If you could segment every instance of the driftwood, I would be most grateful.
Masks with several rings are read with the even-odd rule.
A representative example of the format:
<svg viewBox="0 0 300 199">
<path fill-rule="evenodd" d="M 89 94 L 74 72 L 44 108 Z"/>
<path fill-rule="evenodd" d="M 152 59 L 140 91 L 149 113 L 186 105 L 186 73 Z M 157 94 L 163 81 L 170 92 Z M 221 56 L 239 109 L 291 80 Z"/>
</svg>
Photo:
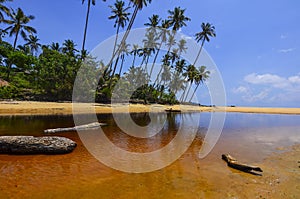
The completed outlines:
<svg viewBox="0 0 300 199">
<path fill-rule="evenodd" d="M 73 141 L 67 138 L 61 137 L 48 137 L 50 136 L 45 137 L 23 136 L 0 136 L 0 154 L 63 154 L 72 152 L 75 148 L 77 144 Z"/>
<path fill-rule="evenodd" d="M 222 159 L 226 161 L 228 166 L 235 169 L 249 173 L 257 175 L 261 175 L 262 174 L 258 174 L 252 171 L 263 172 L 261 168 L 257 166 L 254 166 L 240 163 L 234 158 L 228 154 L 222 154 Z"/>
<path fill-rule="evenodd" d="M 96 123 L 92 123 L 78 126 L 65 128 L 48 129 L 44 130 L 44 133 L 55 133 L 71 131 L 84 130 L 90 130 L 99 128 L 101 126 L 106 125 L 105 123 L 101 123 L 95 122 Z"/>
<path fill-rule="evenodd" d="M 171 109 L 165 109 L 166 112 L 181 112 L 181 110 L 174 109 L 170 108 Z"/>
</svg>

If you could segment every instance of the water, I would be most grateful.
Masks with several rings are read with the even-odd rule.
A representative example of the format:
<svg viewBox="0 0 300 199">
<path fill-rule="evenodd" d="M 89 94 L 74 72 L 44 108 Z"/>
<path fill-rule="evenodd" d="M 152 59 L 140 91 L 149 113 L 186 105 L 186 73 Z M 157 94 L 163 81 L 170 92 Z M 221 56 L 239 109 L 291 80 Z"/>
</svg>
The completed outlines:
<svg viewBox="0 0 300 199">
<path fill-rule="evenodd" d="M 244 161 L 260 163 L 269 155 L 284 147 L 300 143 L 300 115 L 292 115 L 243 114 L 235 113 L 227 114 L 224 128 L 217 144 L 208 156 L 203 159 L 199 159 L 198 154 L 203 144 L 203 139 L 206 133 L 211 117 L 210 113 L 193 113 L 184 115 L 189 122 L 200 116 L 200 123 L 187 122 L 187 127 L 191 125 L 197 128 L 194 141 L 185 153 L 177 160 L 165 168 L 153 172 L 138 174 L 125 173 L 108 167 L 93 157 L 84 146 L 76 132 L 69 132 L 57 134 L 59 136 L 65 136 L 77 142 L 78 146 L 71 154 L 48 156 L 50 155 L 30 155 L 26 156 L 6 155 L 0 155 L 0 198 L 110 198 L 186 198 L 223 197 L 225 193 L 233 190 L 227 183 L 247 183 L 246 179 L 233 178 L 231 171 L 226 168 L 220 157 L 222 153 L 228 153 L 238 156 L 239 160 Z M 167 145 L 174 139 L 182 121 L 182 114 L 169 114 L 160 132 L 149 138 L 135 138 L 124 133 L 115 123 L 112 115 L 108 114 L 97 115 L 99 121 L 109 124 L 102 128 L 107 138 L 117 146 L 127 151 L 143 153 L 159 149 Z M 43 129 L 74 126 L 73 116 L 6 116 L 0 118 L 0 135 L 26 135 L 43 136 Z M 145 127 L 151 123 L 150 115 L 146 114 L 131 114 L 131 118 L 140 126 Z M 189 134 L 192 128 L 187 128 L 185 134 Z M 107 150 L 108 155 L 112 152 Z"/>
</svg>

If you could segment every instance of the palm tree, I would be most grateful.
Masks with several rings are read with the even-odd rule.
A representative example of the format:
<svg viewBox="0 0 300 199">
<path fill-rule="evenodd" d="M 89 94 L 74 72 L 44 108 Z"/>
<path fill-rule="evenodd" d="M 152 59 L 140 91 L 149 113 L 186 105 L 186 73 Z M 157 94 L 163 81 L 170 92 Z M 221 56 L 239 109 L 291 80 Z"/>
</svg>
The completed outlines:
<svg viewBox="0 0 300 199">
<path fill-rule="evenodd" d="M 121 43 L 125 42 L 128 36 L 134 22 L 137 15 L 138 11 L 143 9 L 143 7 L 149 5 L 147 4 L 152 2 L 152 0 L 130 0 L 134 5 L 134 10 L 128 25 L 125 33 L 120 43 Z M 120 49 L 118 49 L 115 54 L 120 54 Z M 112 63 L 112 60 L 111 61 Z"/>
<path fill-rule="evenodd" d="M 184 15 L 185 9 L 181 9 L 180 7 L 175 7 L 173 11 L 169 10 L 168 12 L 170 15 L 169 17 L 170 25 L 173 26 L 172 30 L 175 31 L 179 30 L 181 27 L 186 26 L 186 21 L 188 21 L 192 20 Z"/>
<path fill-rule="evenodd" d="M 187 81 L 191 83 L 187 86 L 189 87 L 186 93 L 185 92 L 187 90 L 184 90 L 184 92 L 182 96 L 181 98 L 182 100 L 180 101 L 184 102 L 182 101 L 186 101 L 187 98 L 193 83 L 195 79 L 196 73 L 197 75 L 197 70 L 195 66 L 191 64 L 189 66 L 188 64 L 187 71 L 187 79 L 188 77 Z"/>
<path fill-rule="evenodd" d="M 39 49 L 41 46 L 41 44 L 37 42 L 41 39 L 38 39 L 38 37 L 33 35 L 29 35 L 29 38 L 24 39 L 28 42 L 25 45 L 30 47 L 31 53 L 32 55 L 35 51 L 37 53 Z"/>
<path fill-rule="evenodd" d="M 25 38 L 26 40 L 26 32 L 31 33 L 36 33 L 36 31 L 33 27 L 25 25 L 35 18 L 33 15 L 30 15 L 26 16 L 23 11 L 19 8 L 18 8 L 16 13 L 14 10 L 9 14 L 10 20 L 5 20 L 7 19 L 1 20 L 5 23 L 11 25 L 4 30 L 10 33 L 9 34 L 10 36 L 15 35 L 15 37 L 13 47 L 15 50 L 17 42 L 19 34 L 20 33 L 24 40 Z"/>
<path fill-rule="evenodd" d="M 182 53 L 182 52 L 186 52 L 187 48 L 186 45 L 187 41 L 185 39 L 181 39 L 180 41 L 179 39 L 178 46 L 178 56 L 180 57 Z"/>
<path fill-rule="evenodd" d="M 62 52 L 70 56 L 75 57 L 75 52 L 79 52 L 76 48 L 77 45 L 75 44 L 73 40 L 67 39 L 69 40 L 65 40 L 63 44 Z"/>
<path fill-rule="evenodd" d="M 140 49 L 139 45 L 135 44 L 134 44 L 130 53 L 131 54 L 133 55 L 132 67 L 134 68 L 135 64 L 136 56 L 137 56 Z"/>
<path fill-rule="evenodd" d="M 18 8 L 16 13 L 13 9 L 9 15 L 10 19 L 5 19 L 1 21 L 9 25 L 4 31 L 9 33 L 9 36 L 15 35 L 15 37 L 13 45 L 13 50 L 15 50 L 19 34 L 20 33 L 24 40 L 27 37 L 26 32 L 31 33 L 29 34 L 36 33 L 36 30 L 32 27 L 25 24 L 27 24 L 36 17 L 32 16 L 34 15 L 30 15 L 26 16 L 23 11 L 19 8 Z M 10 77 L 10 75 L 12 63 L 8 63 L 7 78 L 8 81 Z"/>
<path fill-rule="evenodd" d="M 196 86 L 190 99 L 189 101 L 190 103 L 194 95 L 200 84 L 207 80 L 209 77 L 210 71 L 206 71 L 206 67 L 205 66 L 201 66 L 199 70 L 197 72 L 194 78 Z"/>
<path fill-rule="evenodd" d="M 202 23 L 201 25 L 202 31 L 198 33 L 195 34 L 196 40 L 198 42 L 202 41 L 201 46 L 194 62 L 194 66 L 195 65 L 199 57 L 202 50 L 203 46 L 206 40 L 208 42 L 210 41 L 210 37 L 216 37 L 215 28 L 212 24 L 208 23 Z"/>
<path fill-rule="evenodd" d="M 121 60 L 121 65 L 119 71 L 119 77 L 121 77 L 121 74 L 123 66 L 125 59 L 125 55 L 128 55 L 129 53 L 129 48 L 130 44 L 128 44 L 124 43 L 123 46 L 119 47 L 121 48 L 121 56 L 120 54 Z"/>
<path fill-rule="evenodd" d="M 50 46 L 51 49 L 56 51 L 61 52 L 62 48 L 61 48 L 59 43 L 55 42 L 57 43 L 53 42 L 52 43 Z"/>
<path fill-rule="evenodd" d="M 114 27 L 117 27 L 116 34 L 116 38 L 115 40 L 113 54 L 114 54 L 117 43 L 119 30 L 120 26 L 122 28 L 124 28 L 129 20 L 129 17 L 130 13 L 126 12 L 130 7 L 128 7 L 124 8 L 126 2 L 117 0 L 114 6 L 109 6 L 112 10 L 110 11 L 114 14 L 108 18 L 111 19 L 115 19 L 115 22 Z"/>
<path fill-rule="evenodd" d="M 96 0 L 88 0 L 88 4 L 86 16 L 85 26 L 84 31 L 84 35 L 82 47 L 82 53 L 85 49 L 85 46 L 86 36 L 88 24 L 90 10 L 91 2 L 93 6 L 94 5 L 96 4 Z M 82 4 L 84 4 L 85 0 L 82 0 Z M 103 0 L 104 2 L 107 0 Z"/>
<path fill-rule="evenodd" d="M 4 18 L 3 12 L 4 13 L 7 15 L 11 14 L 10 13 L 9 7 L 8 9 L 7 7 L 2 4 L 7 1 L 13 1 L 11 0 L 0 0 L 0 22 L 5 19 Z"/>
<path fill-rule="evenodd" d="M 119 31 L 120 27 L 123 29 L 129 20 L 128 15 L 129 17 L 130 13 L 126 12 L 130 7 L 128 7 L 124 8 L 125 3 L 122 1 L 117 0 L 114 6 L 109 6 L 112 10 L 110 11 L 114 14 L 107 19 L 115 19 L 115 22 L 114 27 L 117 27 L 116 34 L 116 36 L 113 49 L 112 58 L 113 60 L 115 52 L 115 51 L 117 44 Z M 112 62 L 110 65 L 110 71 L 112 68 Z M 116 63 L 115 66 L 117 65 Z"/>
</svg>

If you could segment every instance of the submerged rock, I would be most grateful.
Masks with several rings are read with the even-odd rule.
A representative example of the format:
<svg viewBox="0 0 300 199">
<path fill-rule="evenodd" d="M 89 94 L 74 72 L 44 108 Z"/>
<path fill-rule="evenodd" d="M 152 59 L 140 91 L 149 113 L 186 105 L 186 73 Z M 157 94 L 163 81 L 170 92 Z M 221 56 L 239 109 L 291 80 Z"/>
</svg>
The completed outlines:
<svg viewBox="0 0 300 199">
<path fill-rule="evenodd" d="M 0 136 L 0 154 L 62 154 L 69 153 L 73 151 L 77 145 L 76 142 L 64 137 L 45 137 L 23 136 Z"/>
</svg>

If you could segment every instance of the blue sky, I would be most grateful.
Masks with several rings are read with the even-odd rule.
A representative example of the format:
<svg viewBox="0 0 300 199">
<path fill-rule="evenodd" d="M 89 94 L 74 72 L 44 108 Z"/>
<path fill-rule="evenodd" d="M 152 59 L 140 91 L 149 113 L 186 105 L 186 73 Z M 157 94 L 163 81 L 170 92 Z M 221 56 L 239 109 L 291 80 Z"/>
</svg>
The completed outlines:
<svg viewBox="0 0 300 199">
<path fill-rule="evenodd" d="M 247 106 L 266 106 L 299 107 L 300 97 L 300 28 L 299 24 L 300 16 L 300 1 L 294 0 L 254 0 L 250 1 L 232 0 L 212 0 L 208 1 L 188 0 L 153 0 L 151 4 L 140 12 L 134 26 L 136 28 L 141 28 L 151 14 L 158 14 L 164 19 L 167 15 L 167 10 L 179 6 L 186 9 L 186 15 L 192 19 L 186 27 L 182 28 L 182 33 L 191 36 L 200 31 L 201 22 L 211 22 L 216 28 L 217 37 L 212 39 L 210 43 L 205 44 L 205 48 L 213 59 L 221 73 L 225 85 L 228 105 Z M 34 15 L 36 19 L 30 24 L 37 29 L 41 43 L 49 45 L 52 41 L 61 43 L 66 39 L 71 39 L 81 47 L 86 10 L 86 4 L 82 5 L 80 0 L 51 0 L 46 1 L 34 0 L 15 0 L 11 3 L 6 4 L 14 8 L 21 7 L 25 13 Z M 108 6 L 114 2 L 110 0 L 103 2 L 98 0 L 91 10 L 86 48 L 91 51 L 95 46 L 115 33 L 113 22 L 106 18 L 111 15 Z M 204 92 L 205 88 L 201 87 L 199 91 L 199 95 Z M 204 97 L 204 103 L 210 103 Z"/>
</svg>

